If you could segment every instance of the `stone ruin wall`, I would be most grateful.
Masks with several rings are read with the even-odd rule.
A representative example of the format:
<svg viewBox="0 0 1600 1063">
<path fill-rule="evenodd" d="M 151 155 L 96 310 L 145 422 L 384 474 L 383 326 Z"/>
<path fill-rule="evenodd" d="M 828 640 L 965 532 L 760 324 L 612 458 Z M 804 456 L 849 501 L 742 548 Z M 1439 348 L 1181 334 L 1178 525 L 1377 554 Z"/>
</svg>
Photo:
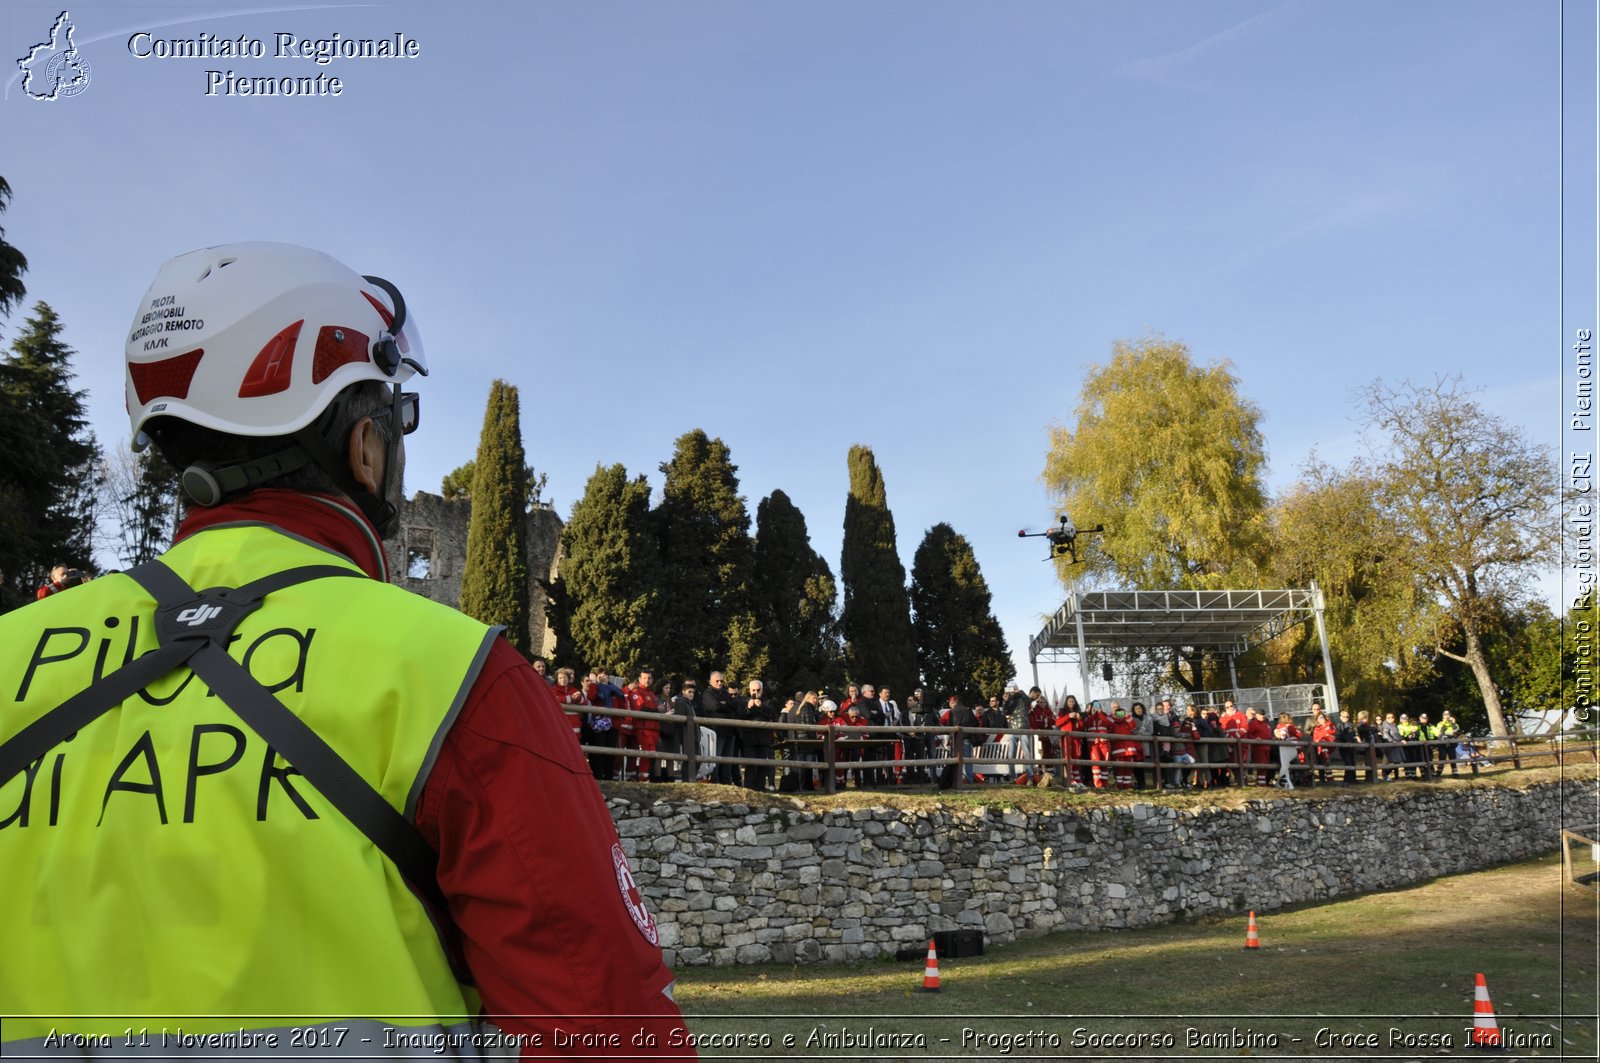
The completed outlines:
<svg viewBox="0 0 1600 1063">
<path fill-rule="evenodd" d="M 466 500 L 447 500 L 438 495 L 420 491 L 402 505 L 400 531 L 385 544 L 393 584 L 453 608 L 459 604 L 471 509 Z M 547 629 L 546 610 L 548 598 L 543 586 L 556 576 L 560 559 L 560 539 L 563 523 L 552 507 L 538 504 L 526 517 L 529 579 L 528 585 L 530 644 L 547 657 L 554 649 L 554 634 Z"/>
</svg>

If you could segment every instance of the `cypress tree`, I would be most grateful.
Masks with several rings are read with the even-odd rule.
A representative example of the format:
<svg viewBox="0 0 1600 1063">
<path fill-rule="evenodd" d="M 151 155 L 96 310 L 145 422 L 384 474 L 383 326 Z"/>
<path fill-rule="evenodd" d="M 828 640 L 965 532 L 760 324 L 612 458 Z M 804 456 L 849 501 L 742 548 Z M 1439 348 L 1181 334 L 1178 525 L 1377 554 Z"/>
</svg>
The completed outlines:
<svg viewBox="0 0 1600 1063">
<path fill-rule="evenodd" d="M 903 566 L 897 552 L 894 522 L 886 500 L 884 480 L 870 448 L 861 445 L 851 446 L 848 457 L 850 485 L 845 514 L 841 566 L 844 590 L 841 626 L 850 678 L 856 681 L 889 684 L 903 691 L 911 690 L 917 677 L 915 646 Z"/>
<path fill-rule="evenodd" d="M 555 604 L 551 620 L 557 629 L 557 654 L 577 668 L 604 666 L 626 676 L 645 663 L 659 668 L 650 636 L 661 592 L 656 546 L 650 530 L 650 487 L 643 475 L 630 480 L 623 465 L 596 468 L 562 532 L 562 570 L 551 595 Z"/>
<path fill-rule="evenodd" d="M 942 694 L 959 693 L 973 705 L 976 698 L 998 692 L 1012 673 L 1010 656 L 1000 624 L 993 614 L 991 595 L 969 542 L 943 522 L 930 529 L 917 549 L 913 562 L 911 592 L 919 660 L 926 685 Z"/>
<path fill-rule="evenodd" d="M 0 446 L 7 457 L 0 465 L 0 568 L 7 584 L 2 605 L 7 608 L 32 599 L 31 591 L 55 563 L 92 570 L 96 506 L 100 480 L 100 449 L 87 424 L 83 391 L 72 388 L 71 360 L 75 352 L 60 340 L 61 322 L 51 307 L 40 301 L 11 345 L 11 352 L 0 364 Z"/>
<path fill-rule="evenodd" d="M 662 563 L 663 595 L 659 630 L 663 657 L 656 666 L 669 672 L 704 676 L 712 670 L 731 669 L 743 679 L 763 664 L 748 600 L 753 554 L 749 517 L 727 445 L 698 428 L 678 438 L 672 460 L 660 466 L 665 476 L 662 501 L 653 515 Z"/>
<path fill-rule="evenodd" d="M 471 491 L 471 512 L 460 602 L 460 610 L 486 623 L 504 625 L 507 640 L 525 655 L 530 654 L 528 616 L 529 596 L 526 532 L 527 484 L 517 388 L 498 379 L 491 386 L 476 458 Z"/>
<path fill-rule="evenodd" d="M 797 689 L 810 689 L 838 679 L 840 651 L 835 613 L 836 583 L 827 562 L 811 547 L 805 518 L 782 490 L 776 490 L 757 505 L 751 604 L 761 645 L 767 649 L 766 668 L 761 672 L 780 699 Z"/>
</svg>

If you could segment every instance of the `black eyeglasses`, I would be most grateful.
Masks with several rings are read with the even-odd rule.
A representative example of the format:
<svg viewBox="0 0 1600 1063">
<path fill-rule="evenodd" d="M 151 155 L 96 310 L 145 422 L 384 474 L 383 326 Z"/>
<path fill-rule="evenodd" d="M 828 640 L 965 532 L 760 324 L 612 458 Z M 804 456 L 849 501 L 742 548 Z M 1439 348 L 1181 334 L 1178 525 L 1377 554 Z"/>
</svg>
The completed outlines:
<svg viewBox="0 0 1600 1063">
<path fill-rule="evenodd" d="M 402 434 L 408 435 L 414 432 L 420 423 L 420 396 L 413 392 L 398 392 L 395 401 L 396 415 Z"/>
</svg>

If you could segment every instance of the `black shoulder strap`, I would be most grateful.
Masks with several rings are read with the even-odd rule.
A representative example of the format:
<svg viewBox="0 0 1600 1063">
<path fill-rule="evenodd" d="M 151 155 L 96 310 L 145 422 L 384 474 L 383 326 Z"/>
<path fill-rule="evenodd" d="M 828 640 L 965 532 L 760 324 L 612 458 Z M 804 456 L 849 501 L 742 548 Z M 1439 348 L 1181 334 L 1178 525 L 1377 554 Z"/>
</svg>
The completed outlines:
<svg viewBox="0 0 1600 1063">
<path fill-rule="evenodd" d="M 0 746 L 0 784 L 8 781 L 87 724 L 184 663 L 199 647 L 194 644 L 172 644 L 145 655 L 106 676 L 29 724 Z"/>
<path fill-rule="evenodd" d="M 299 567 L 274 573 L 238 588 L 214 588 L 199 593 L 163 563 L 153 561 L 124 571 L 157 600 L 155 628 L 160 648 L 116 670 L 36 720 L 0 746 L 0 783 L 10 779 L 67 737 L 162 676 L 187 663 L 215 694 L 394 862 L 412 886 L 441 916 L 449 912 L 436 881 L 437 857 L 410 821 L 391 805 L 320 737 L 225 651 L 234 628 L 271 593 L 303 582 L 332 577 L 364 577 L 358 570 L 332 565 Z"/>
</svg>

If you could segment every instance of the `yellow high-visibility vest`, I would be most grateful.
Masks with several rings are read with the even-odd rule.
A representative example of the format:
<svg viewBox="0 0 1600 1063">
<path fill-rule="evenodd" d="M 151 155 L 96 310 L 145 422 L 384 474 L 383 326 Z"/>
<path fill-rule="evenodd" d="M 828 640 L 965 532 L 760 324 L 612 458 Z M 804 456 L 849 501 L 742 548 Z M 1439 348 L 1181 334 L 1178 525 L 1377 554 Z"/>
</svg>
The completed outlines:
<svg viewBox="0 0 1600 1063">
<path fill-rule="evenodd" d="M 52 1046 L 51 1037 L 122 1046 L 124 1037 L 207 1036 L 252 1030 L 246 1051 L 293 1050 L 288 1040 L 323 1022 L 315 1047 L 329 1048 L 332 1038 L 389 1038 L 385 1028 L 457 1029 L 479 1010 L 475 992 L 458 983 L 428 912 L 380 850 L 183 666 L 121 703 L 0 786 L 0 1006 L 6 1043 Z M 271 594 L 235 630 L 228 653 L 320 736 L 395 809 L 412 818 L 434 757 L 498 632 L 455 611 L 375 580 L 331 578 L 295 585 Z M 115 574 L 0 616 L 0 742 L 120 665 L 156 648 L 150 596 L 131 578 Z M 347 559 L 267 526 L 234 524 L 203 531 L 177 545 L 161 559 L 194 589 L 235 585 L 306 564 L 354 567 Z M 374 1041 L 359 1049 L 384 1055 L 394 1048 Z"/>
</svg>

